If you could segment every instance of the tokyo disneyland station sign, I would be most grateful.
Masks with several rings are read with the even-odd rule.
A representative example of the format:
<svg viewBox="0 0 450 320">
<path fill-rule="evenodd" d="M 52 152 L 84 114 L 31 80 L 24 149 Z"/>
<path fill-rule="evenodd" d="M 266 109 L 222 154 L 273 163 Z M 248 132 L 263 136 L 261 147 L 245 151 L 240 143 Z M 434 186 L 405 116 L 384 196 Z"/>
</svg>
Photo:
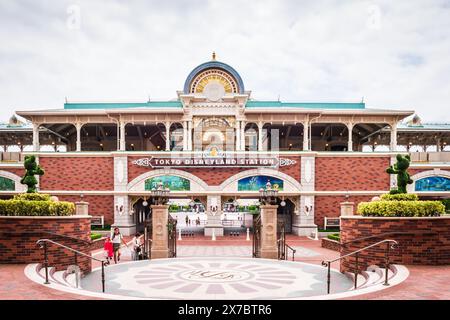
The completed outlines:
<svg viewBox="0 0 450 320">
<path fill-rule="evenodd" d="M 297 164 L 296 160 L 273 157 L 266 157 L 244 158 L 233 156 L 219 156 L 215 157 L 205 156 L 198 156 L 196 157 L 152 157 L 139 159 L 132 162 L 135 165 L 143 167 L 160 168 L 209 168 L 213 167 L 220 168 L 276 168 L 289 166 Z"/>
</svg>

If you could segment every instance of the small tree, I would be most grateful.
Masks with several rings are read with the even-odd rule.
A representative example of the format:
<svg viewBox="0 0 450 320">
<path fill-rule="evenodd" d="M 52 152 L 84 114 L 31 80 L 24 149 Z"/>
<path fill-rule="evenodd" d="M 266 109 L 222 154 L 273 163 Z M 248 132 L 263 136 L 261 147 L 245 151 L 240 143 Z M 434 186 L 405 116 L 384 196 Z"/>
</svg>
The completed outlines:
<svg viewBox="0 0 450 320">
<path fill-rule="evenodd" d="M 397 161 L 394 165 L 387 168 L 386 172 L 389 174 L 397 174 L 397 189 L 393 189 L 389 192 L 392 194 L 407 194 L 407 185 L 413 183 L 413 181 L 410 177 L 409 173 L 407 171 L 410 165 L 411 160 L 409 155 L 403 156 L 399 154 L 397 157 Z"/>
<path fill-rule="evenodd" d="M 35 175 L 39 175 L 40 176 L 44 175 L 44 170 L 36 163 L 36 159 L 34 155 L 30 156 L 26 156 L 25 159 L 24 163 L 24 167 L 26 170 L 24 177 L 21 180 L 21 184 L 27 185 L 28 189 L 27 188 L 27 193 L 36 193 L 37 191 L 36 187 L 37 183 L 37 179 L 36 179 Z"/>
</svg>

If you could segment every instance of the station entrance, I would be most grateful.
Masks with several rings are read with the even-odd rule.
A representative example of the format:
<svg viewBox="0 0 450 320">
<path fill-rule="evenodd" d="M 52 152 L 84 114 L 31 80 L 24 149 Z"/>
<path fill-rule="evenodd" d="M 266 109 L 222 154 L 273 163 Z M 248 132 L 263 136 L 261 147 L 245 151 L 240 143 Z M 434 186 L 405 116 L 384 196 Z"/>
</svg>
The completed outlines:
<svg viewBox="0 0 450 320">
<path fill-rule="evenodd" d="M 143 258 L 152 259 L 152 248 L 155 244 L 155 219 L 159 221 L 160 225 L 159 229 L 167 229 L 161 234 L 168 248 L 167 257 L 196 257 L 196 247 L 206 245 L 210 251 L 219 246 L 218 252 L 227 252 L 226 246 L 233 247 L 236 252 L 234 256 L 260 257 L 260 251 L 262 238 L 261 199 L 251 196 L 220 196 L 220 200 L 211 202 L 211 197 L 205 195 L 189 196 L 170 196 L 165 205 L 166 216 L 155 217 L 155 207 L 161 211 L 158 201 L 146 195 L 135 196 L 131 199 L 133 220 L 136 225 L 136 230 L 143 238 Z M 283 255 L 284 246 L 286 235 L 292 232 L 292 223 L 295 207 L 294 201 L 279 196 L 273 204 L 275 209 L 276 233 L 280 248 L 279 252 Z"/>
</svg>

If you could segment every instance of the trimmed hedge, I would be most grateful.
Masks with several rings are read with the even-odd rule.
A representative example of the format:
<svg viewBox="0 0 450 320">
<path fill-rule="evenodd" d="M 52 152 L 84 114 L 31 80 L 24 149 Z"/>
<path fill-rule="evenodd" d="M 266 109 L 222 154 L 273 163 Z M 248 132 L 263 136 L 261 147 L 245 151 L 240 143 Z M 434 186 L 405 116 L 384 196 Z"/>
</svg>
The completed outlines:
<svg viewBox="0 0 450 320">
<path fill-rule="evenodd" d="M 49 194 L 31 193 L 25 193 L 21 194 L 15 195 L 13 199 L 16 200 L 35 201 L 51 201 L 51 198 Z"/>
<path fill-rule="evenodd" d="M 439 216 L 445 213 L 445 206 L 439 201 L 375 201 L 373 202 L 363 202 L 358 205 L 358 211 L 362 216 L 377 217 L 422 217 Z"/>
<path fill-rule="evenodd" d="M 331 240 L 338 241 L 339 243 L 340 239 L 340 234 L 338 233 L 334 234 L 331 234 L 326 237 Z"/>
<path fill-rule="evenodd" d="M 381 196 L 381 200 L 386 201 L 419 201 L 419 197 L 415 194 L 384 194 Z"/>
<path fill-rule="evenodd" d="M 28 194 L 21 194 L 17 195 L 11 200 L 0 200 L 0 216 L 69 216 L 75 214 L 75 203 L 54 201 L 50 200 L 50 195 L 34 193 L 30 193 Z"/>
<path fill-rule="evenodd" d="M 102 234 L 96 233 L 91 233 L 91 237 L 90 235 L 92 241 L 99 239 L 101 239 L 103 237 Z"/>
</svg>

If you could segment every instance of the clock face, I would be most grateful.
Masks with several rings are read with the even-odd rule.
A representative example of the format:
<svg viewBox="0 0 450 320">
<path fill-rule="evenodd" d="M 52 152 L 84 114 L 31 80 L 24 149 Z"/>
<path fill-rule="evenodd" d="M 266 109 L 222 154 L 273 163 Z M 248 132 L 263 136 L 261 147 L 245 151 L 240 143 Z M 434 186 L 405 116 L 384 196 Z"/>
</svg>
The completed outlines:
<svg viewBox="0 0 450 320">
<path fill-rule="evenodd" d="M 203 90 L 203 93 L 209 101 L 211 101 L 215 102 L 219 100 L 225 95 L 226 91 L 226 90 L 222 83 L 221 83 L 217 81 L 209 81 L 211 82 L 207 83 Z"/>
</svg>

